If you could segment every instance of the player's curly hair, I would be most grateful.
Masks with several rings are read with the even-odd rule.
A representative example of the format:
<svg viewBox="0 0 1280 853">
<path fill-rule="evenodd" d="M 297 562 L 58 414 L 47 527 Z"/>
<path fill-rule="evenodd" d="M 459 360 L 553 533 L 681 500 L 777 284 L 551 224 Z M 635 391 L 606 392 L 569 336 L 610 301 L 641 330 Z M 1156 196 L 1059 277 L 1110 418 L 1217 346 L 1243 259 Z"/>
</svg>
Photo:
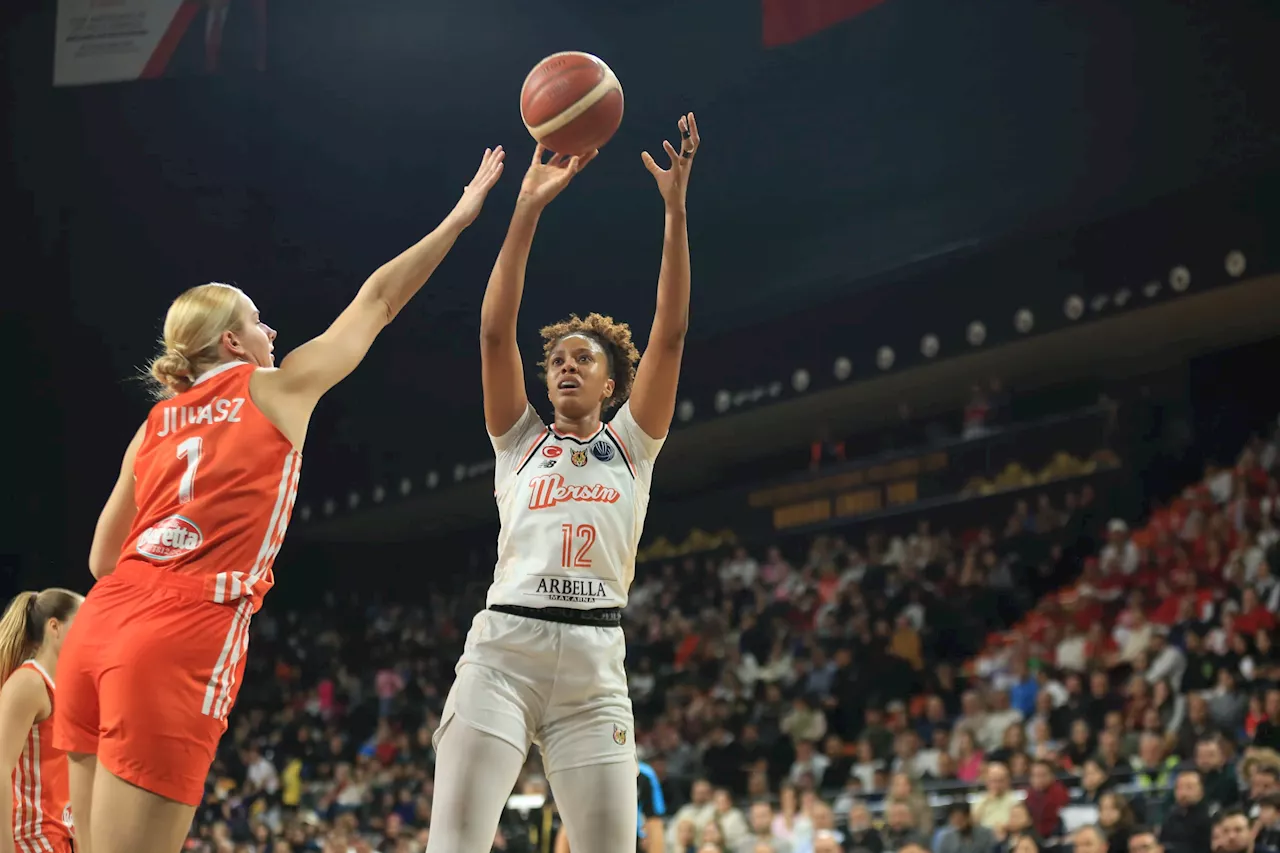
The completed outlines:
<svg viewBox="0 0 1280 853">
<path fill-rule="evenodd" d="M 621 405 L 629 399 L 636 373 L 636 367 L 640 359 L 640 353 L 633 341 L 630 327 L 625 323 L 616 322 L 612 317 L 593 312 L 582 318 L 573 313 L 566 320 L 543 327 L 540 331 L 545 342 L 541 376 L 545 379 L 551 354 L 561 340 L 570 335 L 581 335 L 596 341 L 607 354 L 610 374 L 615 383 L 613 395 L 604 403 L 605 410 Z"/>
</svg>

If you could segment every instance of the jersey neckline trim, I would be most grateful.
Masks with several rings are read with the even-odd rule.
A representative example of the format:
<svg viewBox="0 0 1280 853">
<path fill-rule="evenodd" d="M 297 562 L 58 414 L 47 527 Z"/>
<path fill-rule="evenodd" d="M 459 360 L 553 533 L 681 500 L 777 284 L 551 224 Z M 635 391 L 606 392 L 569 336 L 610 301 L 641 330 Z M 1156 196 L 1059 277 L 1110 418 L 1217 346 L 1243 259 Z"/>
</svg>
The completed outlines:
<svg viewBox="0 0 1280 853">
<path fill-rule="evenodd" d="M 250 365 L 250 362 L 240 361 L 230 361 L 219 365 L 203 373 L 193 381 L 192 386 L 193 387 L 213 377 L 236 367 Z"/>
<path fill-rule="evenodd" d="M 606 425 L 602 422 L 596 432 L 589 437 L 585 438 L 571 434 L 559 432 L 553 424 L 546 427 L 551 436 L 563 440 L 570 440 L 576 443 L 583 445 L 589 444 L 598 439 L 605 430 Z"/>
<path fill-rule="evenodd" d="M 56 686 L 53 678 L 43 666 L 38 661 L 33 658 L 25 660 L 22 665 L 30 664 L 35 669 L 44 677 L 51 686 Z"/>
</svg>

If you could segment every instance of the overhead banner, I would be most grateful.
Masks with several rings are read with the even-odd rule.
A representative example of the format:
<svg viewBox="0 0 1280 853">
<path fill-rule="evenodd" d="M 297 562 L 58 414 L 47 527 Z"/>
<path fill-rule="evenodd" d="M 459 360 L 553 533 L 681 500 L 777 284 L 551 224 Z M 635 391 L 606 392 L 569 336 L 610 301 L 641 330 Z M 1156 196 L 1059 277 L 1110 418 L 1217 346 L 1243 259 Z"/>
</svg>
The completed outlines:
<svg viewBox="0 0 1280 853">
<path fill-rule="evenodd" d="M 775 47 L 795 43 L 842 22 L 857 16 L 881 4 L 885 0 L 762 0 L 763 25 L 762 30 L 765 47 Z"/>
<path fill-rule="evenodd" d="M 266 57 L 267 0 L 59 0 L 54 65 L 54 86 L 73 86 L 156 78 L 175 73 L 216 73 L 224 69 L 245 68 L 264 70 Z"/>
</svg>

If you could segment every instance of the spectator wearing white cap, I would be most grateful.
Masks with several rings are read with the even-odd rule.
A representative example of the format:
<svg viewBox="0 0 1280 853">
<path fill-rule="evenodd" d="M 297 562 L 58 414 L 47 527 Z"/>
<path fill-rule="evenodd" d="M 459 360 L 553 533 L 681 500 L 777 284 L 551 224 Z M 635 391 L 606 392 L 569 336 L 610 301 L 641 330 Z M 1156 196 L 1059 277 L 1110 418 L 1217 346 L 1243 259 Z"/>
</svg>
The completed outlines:
<svg viewBox="0 0 1280 853">
<path fill-rule="evenodd" d="M 1140 563 L 1140 551 L 1130 537 L 1128 524 L 1122 519 L 1114 518 L 1107 525 L 1107 543 L 1099 554 L 1099 561 L 1104 571 L 1118 571 L 1127 577 L 1135 573 Z"/>
</svg>

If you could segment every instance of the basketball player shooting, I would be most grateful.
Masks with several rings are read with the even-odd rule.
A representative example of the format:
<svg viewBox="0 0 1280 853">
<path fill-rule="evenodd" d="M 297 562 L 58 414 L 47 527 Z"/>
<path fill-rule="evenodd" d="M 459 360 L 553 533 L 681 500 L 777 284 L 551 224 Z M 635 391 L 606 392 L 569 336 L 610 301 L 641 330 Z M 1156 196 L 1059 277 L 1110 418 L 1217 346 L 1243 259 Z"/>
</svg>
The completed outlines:
<svg viewBox="0 0 1280 853">
<path fill-rule="evenodd" d="M 517 319 L 531 244 L 542 211 L 596 155 L 547 157 L 539 144 L 523 181 L 512 220 L 488 285 L 481 311 L 481 347 L 485 421 L 496 454 L 495 491 L 501 524 L 496 567 L 485 610 L 475 616 L 435 740 L 437 759 L 430 853 L 486 853 L 531 743 L 537 743 L 574 853 L 614 853 L 635 848 L 637 832 L 637 766 L 621 624 L 646 511 L 653 467 L 672 420 L 689 313 L 690 267 L 685 205 L 688 179 L 700 139 L 693 114 L 680 118 L 681 150 L 664 141 L 671 166 L 664 169 L 646 152 L 641 156 L 665 203 L 665 236 L 654 320 L 642 361 L 626 325 L 593 313 L 542 328 L 545 343 L 541 360 L 555 419 L 545 426 L 526 397 L 523 364 L 516 345 Z M 617 409 L 610 422 L 603 423 L 604 412 Z"/>
</svg>

